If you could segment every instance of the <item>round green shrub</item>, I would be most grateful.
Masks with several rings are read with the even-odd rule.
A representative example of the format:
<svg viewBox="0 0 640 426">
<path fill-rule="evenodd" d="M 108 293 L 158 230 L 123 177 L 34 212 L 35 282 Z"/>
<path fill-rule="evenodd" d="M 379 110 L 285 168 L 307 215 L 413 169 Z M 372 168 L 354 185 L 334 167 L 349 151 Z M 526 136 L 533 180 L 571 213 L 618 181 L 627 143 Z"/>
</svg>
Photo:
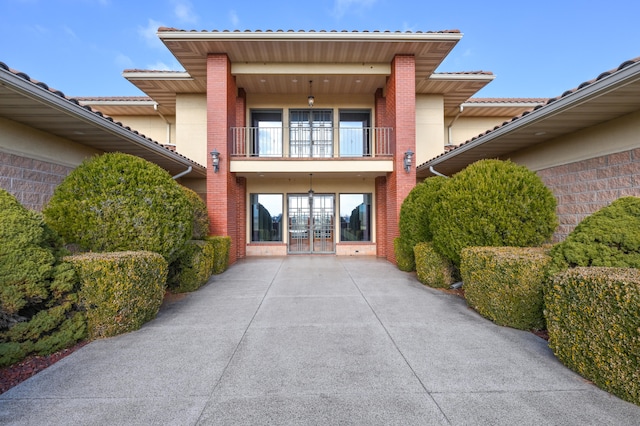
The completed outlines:
<svg viewBox="0 0 640 426">
<path fill-rule="evenodd" d="M 196 192 L 186 187 L 182 186 L 181 187 L 190 203 L 193 216 L 192 229 L 193 227 L 192 238 L 194 240 L 203 240 L 209 233 L 209 220 L 207 208 L 205 203 Z"/>
<path fill-rule="evenodd" d="M 413 249 L 407 240 L 406 240 L 401 237 L 396 237 L 393 242 L 394 244 L 394 253 L 396 261 L 397 266 L 401 271 L 410 272 L 415 270 L 415 258 L 413 253 Z"/>
<path fill-rule="evenodd" d="M 640 197 L 629 196 L 621 198 L 584 219 L 568 236 L 563 242 L 556 245 L 551 251 L 554 270 L 558 270 L 581 266 L 618 267 L 640 268 Z"/>
<path fill-rule="evenodd" d="M 442 187 L 437 204 L 432 208 L 430 225 L 433 236 L 434 249 L 460 266 L 460 253 L 463 248 L 475 246 L 510 246 L 517 247 L 538 246 L 549 240 L 558 224 L 555 211 L 556 201 L 552 193 L 535 173 L 510 161 L 490 160 L 480 160 L 451 177 Z"/>
<path fill-rule="evenodd" d="M 423 182 L 418 184 L 412 189 L 403 202 L 401 207 L 399 216 L 400 244 L 405 245 L 402 249 L 410 257 L 409 262 L 408 270 L 415 270 L 416 267 L 413 252 L 414 247 L 419 243 L 424 242 L 430 242 L 433 238 L 430 226 L 430 210 L 437 201 L 439 192 L 447 179 L 443 177 L 437 176 L 428 179 Z"/>
<path fill-rule="evenodd" d="M 72 345 L 86 336 L 86 321 L 83 315 L 77 308 L 78 280 L 70 264 L 60 261 L 64 252 L 60 238 L 46 225 L 40 215 L 23 207 L 12 195 L 0 188 L 0 366 L 9 365 L 22 359 L 33 352 L 42 355 L 48 354 Z"/>
<path fill-rule="evenodd" d="M 166 171 L 154 164 L 135 156 L 119 153 L 107 153 L 87 160 L 69 174 L 56 189 L 44 211 L 45 221 L 64 238 L 66 243 L 78 246 L 83 251 L 107 252 L 124 251 L 152 251 L 160 254 L 169 262 L 175 260 L 178 252 L 192 236 L 193 212 L 185 193 Z"/>
</svg>

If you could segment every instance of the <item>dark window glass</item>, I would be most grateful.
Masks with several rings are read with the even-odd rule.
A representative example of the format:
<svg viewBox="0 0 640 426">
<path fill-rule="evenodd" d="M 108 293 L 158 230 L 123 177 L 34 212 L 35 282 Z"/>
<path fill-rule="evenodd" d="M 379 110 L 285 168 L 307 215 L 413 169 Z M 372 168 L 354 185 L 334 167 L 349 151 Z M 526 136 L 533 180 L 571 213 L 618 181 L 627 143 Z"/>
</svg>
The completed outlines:
<svg viewBox="0 0 640 426">
<path fill-rule="evenodd" d="M 250 194 L 251 206 L 251 242 L 282 241 L 282 233 L 281 224 L 283 209 L 283 194 Z"/>
<path fill-rule="evenodd" d="M 367 242 L 371 241 L 371 194 L 340 194 L 340 241 L 360 241 Z"/>
</svg>

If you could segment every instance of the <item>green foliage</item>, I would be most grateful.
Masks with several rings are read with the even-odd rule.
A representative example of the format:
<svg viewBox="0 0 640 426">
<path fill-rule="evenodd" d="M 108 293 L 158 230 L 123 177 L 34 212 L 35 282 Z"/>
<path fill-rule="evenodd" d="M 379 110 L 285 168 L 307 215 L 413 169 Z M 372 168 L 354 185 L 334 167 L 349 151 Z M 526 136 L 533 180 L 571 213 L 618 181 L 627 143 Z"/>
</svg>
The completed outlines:
<svg viewBox="0 0 640 426">
<path fill-rule="evenodd" d="M 45 355 L 70 346 L 85 336 L 86 330 L 84 315 L 76 309 L 78 280 L 71 266 L 58 258 L 63 254 L 61 241 L 53 231 L 46 225 L 39 214 L 25 209 L 13 196 L 0 189 L 0 366 L 10 365 L 33 353 Z"/>
<path fill-rule="evenodd" d="M 219 274 L 223 272 L 228 268 L 229 260 L 229 256 L 231 245 L 231 238 L 227 236 L 211 236 L 204 239 L 212 244 L 213 244 L 214 257 L 213 274 Z"/>
<path fill-rule="evenodd" d="M 482 315 L 498 324 L 524 330 L 539 330 L 545 328 L 543 309 L 543 290 L 551 258 L 546 254 L 547 250 L 542 248 L 498 247 L 470 247 L 462 250 L 461 259 L 461 270 L 467 303 Z"/>
<path fill-rule="evenodd" d="M 209 233 L 209 219 L 206 205 L 204 202 L 196 192 L 186 187 L 182 186 L 181 187 L 191 205 L 191 209 L 193 213 L 192 230 L 193 228 L 192 237 L 193 240 L 203 240 Z"/>
<path fill-rule="evenodd" d="M 160 254 L 169 262 L 173 261 L 186 241 L 191 240 L 193 215 L 190 203 L 181 187 L 160 167 L 138 157 L 120 153 L 107 153 L 88 160 L 72 171 L 56 189 L 44 212 L 47 223 L 61 235 L 67 243 L 77 245 L 84 251 L 106 252 L 117 251 L 152 251 Z"/>
<path fill-rule="evenodd" d="M 630 402 L 640 405 L 640 270 L 628 268 L 578 267 L 563 271 L 551 277 L 549 286 L 545 293 L 545 312 L 549 334 L 549 345 L 559 359 L 567 366 L 593 382 L 598 386 Z"/>
<path fill-rule="evenodd" d="M 409 272 L 415 270 L 415 261 L 413 252 L 413 248 L 408 241 L 400 237 L 394 238 L 394 252 L 398 268 L 403 271 Z"/>
<path fill-rule="evenodd" d="M 401 270 L 414 270 L 416 266 L 413 256 L 413 249 L 417 243 L 431 241 L 433 237 L 430 227 L 430 209 L 437 203 L 439 191 L 445 183 L 448 178 L 438 176 L 427 179 L 423 182 L 418 184 L 412 189 L 403 202 L 400 210 L 399 221 L 399 226 L 402 249 L 403 253 L 407 253 L 410 258 L 411 268 Z"/>
<path fill-rule="evenodd" d="M 431 243 L 427 242 L 423 242 L 415 245 L 414 249 L 417 277 L 420 282 L 431 287 L 438 288 L 447 288 L 455 282 L 457 273 L 454 266 L 451 261 L 446 258 L 435 251 Z"/>
<path fill-rule="evenodd" d="M 460 253 L 463 248 L 477 246 L 513 246 L 517 247 L 538 246 L 549 240 L 558 224 L 555 212 L 556 202 L 552 193 L 543 183 L 537 175 L 526 168 L 508 161 L 490 160 L 480 160 L 451 177 L 441 189 L 438 202 L 431 210 L 431 227 L 435 249 L 458 265 L 460 264 Z"/>
<path fill-rule="evenodd" d="M 554 262 L 554 269 L 558 270 L 580 266 L 627 267 L 640 268 L 640 198 L 630 196 L 621 198 L 584 219 L 569 235 L 562 243 L 556 245 L 551 252 Z"/>
<path fill-rule="evenodd" d="M 168 286 L 171 291 L 179 293 L 195 291 L 207 282 L 214 270 L 215 254 L 214 242 L 210 241 L 193 240 L 188 242 L 178 259 L 170 265 L 169 271 Z"/>
<path fill-rule="evenodd" d="M 167 275 L 167 264 L 163 257 L 156 253 L 148 252 L 115 252 L 111 253 L 87 253 L 68 257 L 67 260 L 72 263 L 80 279 L 81 288 L 79 293 L 80 303 L 86 310 L 90 338 L 108 337 L 138 329 L 146 322 L 155 317 L 163 300 Z"/>
</svg>

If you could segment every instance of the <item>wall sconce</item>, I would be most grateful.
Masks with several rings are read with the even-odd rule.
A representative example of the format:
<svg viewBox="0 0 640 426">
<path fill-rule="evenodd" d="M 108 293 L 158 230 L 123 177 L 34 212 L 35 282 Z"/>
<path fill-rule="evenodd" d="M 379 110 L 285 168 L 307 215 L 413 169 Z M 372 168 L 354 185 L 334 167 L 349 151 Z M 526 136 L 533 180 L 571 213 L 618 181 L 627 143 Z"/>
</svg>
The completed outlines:
<svg viewBox="0 0 640 426">
<path fill-rule="evenodd" d="M 404 157 L 404 168 L 406 172 L 406 173 L 410 173 L 410 171 L 412 163 L 412 158 L 414 154 L 411 150 L 409 150 L 405 152 Z"/>
<path fill-rule="evenodd" d="M 218 173 L 219 169 L 220 158 L 220 154 L 214 147 L 214 150 L 210 153 L 212 158 L 212 164 L 214 169 L 214 173 Z"/>
<path fill-rule="evenodd" d="M 310 108 L 313 107 L 315 99 L 313 95 L 312 94 L 312 80 L 310 80 L 309 83 L 309 89 L 308 104 Z"/>
</svg>

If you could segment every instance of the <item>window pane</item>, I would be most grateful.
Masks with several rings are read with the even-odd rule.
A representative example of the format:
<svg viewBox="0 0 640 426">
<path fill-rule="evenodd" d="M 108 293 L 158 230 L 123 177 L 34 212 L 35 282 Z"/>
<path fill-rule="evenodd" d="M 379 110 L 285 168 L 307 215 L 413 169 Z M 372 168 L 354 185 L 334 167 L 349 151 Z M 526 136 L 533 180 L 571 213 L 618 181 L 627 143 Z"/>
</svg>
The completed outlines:
<svg viewBox="0 0 640 426">
<path fill-rule="evenodd" d="M 339 135 L 340 139 L 340 157 L 359 157 L 371 155 L 370 126 L 370 111 L 346 111 L 344 110 L 339 113 L 340 121 L 339 125 L 340 129 Z"/>
<path fill-rule="evenodd" d="M 254 128 L 251 155 L 263 157 L 282 157 L 282 111 L 252 111 L 252 124 Z"/>
<path fill-rule="evenodd" d="M 340 241 L 371 241 L 371 194 L 340 194 Z"/>
<path fill-rule="evenodd" d="M 283 205 L 283 194 L 250 194 L 251 204 L 251 242 L 282 241 L 282 233 L 281 224 Z"/>
</svg>

